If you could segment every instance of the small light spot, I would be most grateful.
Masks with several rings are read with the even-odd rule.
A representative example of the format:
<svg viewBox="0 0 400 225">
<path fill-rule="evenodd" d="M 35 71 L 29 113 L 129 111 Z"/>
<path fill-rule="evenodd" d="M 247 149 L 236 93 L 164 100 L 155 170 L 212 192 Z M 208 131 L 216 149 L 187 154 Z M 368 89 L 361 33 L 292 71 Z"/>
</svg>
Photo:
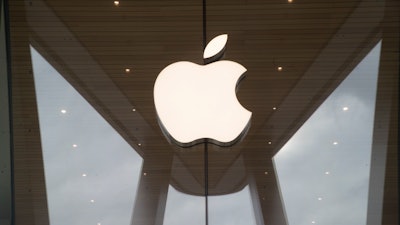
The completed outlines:
<svg viewBox="0 0 400 225">
<path fill-rule="evenodd" d="M 350 109 L 347 107 L 343 107 L 342 110 L 344 111 L 348 111 Z"/>
<path fill-rule="evenodd" d="M 132 111 L 135 112 L 137 110 L 134 108 L 132 108 Z"/>
<path fill-rule="evenodd" d="M 117 6 L 119 6 L 120 2 L 118 1 L 114 1 L 114 5 Z"/>
<path fill-rule="evenodd" d="M 266 171 L 263 173 L 266 175 L 268 175 L 268 172 Z"/>
<path fill-rule="evenodd" d="M 339 142 L 335 141 L 334 140 L 333 145 L 338 145 L 338 143 Z"/>
<path fill-rule="evenodd" d="M 277 107 L 274 107 L 271 109 L 276 110 L 277 110 Z"/>
<path fill-rule="evenodd" d="M 98 221 L 97 225 L 101 225 L 100 221 L 99 223 Z"/>
<path fill-rule="evenodd" d="M 128 68 L 126 68 L 125 71 L 126 73 L 130 73 L 131 70 Z"/>
<path fill-rule="evenodd" d="M 86 177 L 88 175 L 84 173 L 83 172 L 82 177 Z"/>
<path fill-rule="evenodd" d="M 96 201 L 92 199 L 92 200 L 89 201 L 92 203 L 94 203 Z"/>
<path fill-rule="evenodd" d="M 270 141 L 268 141 L 268 144 L 271 145 L 273 143 Z"/>
<path fill-rule="evenodd" d="M 311 221 L 312 225 L 313 224 L 317 223 L 315 221 Z"/>
<path fill-rule="evenodd" d="M 145 172 L 142 174 L 145 176 L 147 176 L 147 173 Z"/>
<path fill-rule="evenodd" d="M 138 146 L 141 146 L 143 144 L 139 143 L 138 142 Z"/>
<path fill-rule="evenodd" d="M 72 146 L 73 148 L 77 148 L 79 146 L 77 144 L 73 144 Z"/>
<path fill-rule="evenodd" d="M 67 112 L 67 110 L 63 109 L 61 109 L 61 113 L 64 114 L 68 113 Z"/>
<path fill-rule="evenodd" d="M 278 66 L 277 69 L 278 71 L 282 71 L 283 69 L 283 67 L 282 66 Z"/>
<path fill-rule="evenodd" d="M 318 200 L 321 201 L 322 199 L 322 197 L 318 197 Z"/>
<path fill-rule="evenodd" d="M 330 173 L 331 172 L 327 171 L 326 170 L 325 175 L 329 175 Z"/>
<path fill-rule="evenodd" d="M 292 0 L 288 0 L 288 3 L 292 3 L 294 1 Z"/>
</svg>

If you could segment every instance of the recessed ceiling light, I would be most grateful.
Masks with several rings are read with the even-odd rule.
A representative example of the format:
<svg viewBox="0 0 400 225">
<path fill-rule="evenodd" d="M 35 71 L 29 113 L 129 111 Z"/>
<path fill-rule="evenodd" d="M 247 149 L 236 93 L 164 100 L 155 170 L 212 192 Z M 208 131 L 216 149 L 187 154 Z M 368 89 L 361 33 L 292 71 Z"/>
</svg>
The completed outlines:
<svg viewBox="0 0 400 225">
<path fill-rule="evenodd" d="M 344 111 L 348 111 L 350 109 L 347 107 L 343 107 L 342 110 Z"/>
<path fill-rule="evenodd" d="M 283 67 L 282 66 L 278 66 L 277 69 L 278 71 L 282 71 L 283 69 Z"/>
<path fill-rule="evenodd" d="M 271 145 L 273 143 L 270 141 L 268 141 L 268 144 Z"/>
<path fill-rule="evenodd" d="M 73 148 L 77 148 L 77 144 L 73 144 L 72 146 Z"/>
<path fill-rule="evenodd" d="M 125 71 L 126 73 L 130 73 L 128 72 L 132 71 L 128 68 L 126 68 Z"/>
<path fill-rule="evenodd" d="M 333 145 L 338 145 L 338 143 L 339 142 L 335 141 L 334 140 Z"/>
<path fill-rule="evenodd" d="M 117 6 L 119 6 L 120 2 L 118 1 L 114 1 L 114 5 Z"/>
<path fill-rule="evenodd" d="M 145 172 L 142 174 L 145 176 L 147 176 L 147 173 Z"/>
<path fill-rule="evenodd" d="M 318 197 L 318 200 L 321 201 L 322 199 L 322 197 Z"/>
<path fill-rule="evenodd" d="M 292 0 L 288 0 L 289 3 L 292 3 L 294 1 Z"/>
<path fill-rule="evenodd" d="M 96 201 L 92 199 L 92 200 L 89 201 L 92 203 L 94 203 Z"/>
<path fill-rule="evenodd" d="M 132 108 L 132 111 L 135 112 L 137 110 L 134 108 Z"/>
<path fill-rule="evenodd" d="M 97 223 L 97 225 L 101 225 L 101 223 Z"/>
<path fill-rule="evenodd" d="M 82 177 L 86 177 L 88 175 L 84 173 L 83 172 Z"/>
<path fill-rule="evenodd" d="M 61 109 L 61 113 L 66 114 L 68 112 L 64 109 Z"/>
<path fill-rule="evenodd" d="M 313 224 L 317 223 L 315 221 L 311 221 L 312 225 Z"/>
<path fill-rule="evenodd" d="M 139 143 L 138 142 L 138 146 L 141 146 L 143 144 Z"/>
<path fill-rule="evenodd" d="M 327 171 L 326 170 L 325 175 L 329 175 L 330 173 L 331 172 Z"/>
<path fill-rule="evenodd" d="M 275 110 L 278 108 L 274 107 L 271 109 Z"/>
<path fill-rule="evenodd" d="M 263 173 L 266 175 L 268 175 L 268 172 L 266 171 Z"/>
</svg>

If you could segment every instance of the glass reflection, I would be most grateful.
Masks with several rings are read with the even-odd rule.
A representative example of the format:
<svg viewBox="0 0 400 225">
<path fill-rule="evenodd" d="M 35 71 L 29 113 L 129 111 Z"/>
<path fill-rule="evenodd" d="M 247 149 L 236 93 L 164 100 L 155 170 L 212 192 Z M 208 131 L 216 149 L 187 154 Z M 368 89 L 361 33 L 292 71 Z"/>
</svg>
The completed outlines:
<svg viewBox="0 0 400 225">
<path fill-rule="evenodd" d="M 209 223 L 211 225 L 256 225 L 254 214 L 249 188 L 247 186 L 240 191 L 235 193 L 225 195 L 211 196 L 208 197 Z M 205 224 L 205 200 L 203 196 L 190 195 L 177 191 L 171 184 L 169 187 L 166 208 L 163 225 L 176 225 L 181 224 L 204 225 Z"/>
<path fill-rule="evenodd" d="M 209 224 L 212 225 L 256 225 L 253 207 L 251 200 L 250 192 L 248 186 L 247 186 L 240 191 L 232 194 L 213 196 L 209 197 Z"/>
<path fill-rule="evenodd" d="M 274 163 L 285 208 L 288 224 L 304 225 L 309 224 L 366 224 L 368 191 L 372 139 L 377 81 L 381 43 L 378 43 L 374 48 L 359 64 L 330 96 L 326 100 L 309 119 L 273 158 Z"/>
<path fill-rule="evenodd" d="M 170 185 L 168 191 L 168 196 L 166 206 L 163 225 L 177 225 L 182 224 L 201 225 L 205 225 L 205 202 L 204 197 L 185 194 L 176 190 L 173 186 Z"/>
<path fill-rule="evenodd" d="M 82 224 L 129 224 L 131 218 L 135 196 L 142 164 L 142 159 L 136 152 L 89 104 L 43 57 L 39 55 L 35 49 L 31 48 L 31 52 L 39 114 L 42 147 L 43 153 L 50 223 L 59 225 Z"/>
</svg>

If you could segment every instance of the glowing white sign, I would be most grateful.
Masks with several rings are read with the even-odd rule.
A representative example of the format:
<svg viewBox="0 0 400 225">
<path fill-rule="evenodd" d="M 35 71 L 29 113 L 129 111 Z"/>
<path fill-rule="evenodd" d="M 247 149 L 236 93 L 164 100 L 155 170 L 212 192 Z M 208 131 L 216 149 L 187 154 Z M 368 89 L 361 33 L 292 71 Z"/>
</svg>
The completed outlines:
<svg viewBox="0 0 400 225">
<path fill-rule="evenodd" d="M 236 96 L 236 88 L 238 83 L 246 70 L 243 66 L 235 62 L 225 60 L 213 62 L 219 58 L 212 58 L 223 52 L 227 39 L 227 35 L 220 35 L 210 41 L 205 50 L 204 54 L 205 60 L 209 59 L 210 64 L 204 65 L 200 65 L 190 62 L 182 61 L 171 64 L 162 70 L 155 81 L 154 90 L 154 101 L 160 124 L 164 133 L 180 146 L 189 146 L 207 140 L 216 144 L 224 146 L 230 145 L 237 141 L 248 129 L 252 113 L 241 106 Z"/>
</svg>

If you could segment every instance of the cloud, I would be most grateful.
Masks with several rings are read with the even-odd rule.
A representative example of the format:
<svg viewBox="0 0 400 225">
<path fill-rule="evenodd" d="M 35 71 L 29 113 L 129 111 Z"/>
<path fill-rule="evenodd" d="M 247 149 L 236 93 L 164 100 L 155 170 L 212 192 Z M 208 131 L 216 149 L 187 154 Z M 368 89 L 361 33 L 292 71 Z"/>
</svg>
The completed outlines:
<svg viewBox="0 0 400 225">
<path fill-rule="evenodd" d="M 370 162 L 375 104 L 376 87 L 380 49 L 380 42 L 317 110 L 309 119 L 274 157 L 274 162 L 276 167 L 289 224 L 309 224 L 313 221 L 319 224 L 365 224 L 366 220 Z M 346 111 L 342 109 L 348 107 Z"/>
<path fill-rule="evenodd" d="M 247 187 L 236 193 L 226 195 L 214 196 L 208 196 L 209 224 L 228 225 L 256 225 L 253 208 L 251 200 L 249 188 Z M 188 195 L 175 190 L 171 185 L 168 192 L 167 208 L 165 214 L 164 225 L 177 225 L 182 224 L 201 225 L 205 225 L 205 197 Z"/>
<path fill-rule="evenodd" d="M 129 145 L 89 104 L 72 86 L 32 48 L 32 57 L 37 98 L 45 170 L 50 222 L 57 225 L 115 224 L 129 224 L 133 209 L 134 201 L 143 159 Z M 62 108 L 67 113 L 61 113 Z"/>
<path fill-rule="evenodd" d="M 132 211 L 142 163 L 142 159 L 96 111 L 42 58 L 32 49 L 32 55 L 39 110 L 39 114 L 50 216 L 51 224 L 63 225 L 76 224 L 129 224 Z M 349 76 L 282 149 L 274 158 L 289 222 L 297 225 L 308 224 L 312 221 L 327 224 L 365 224 L 369 171 L 370 150 L 372 135 L 377 73 L 380 43 Z M 255 224 L 250 195 L 247 187 L 241 191 L 232 195 L 209 197 L 210 221 L 214 224 L 228 225 Z M 170 187 L 163 225 L 192 224 L 190 225 L 204 224 L 205 206 L 204 198 L 182 194 Z M 62 114 L 60 109 L 66 109 L 68 113 Z M 349 107 L 349 111 L 343 111 L 344 106 Z"/>
</svg>

